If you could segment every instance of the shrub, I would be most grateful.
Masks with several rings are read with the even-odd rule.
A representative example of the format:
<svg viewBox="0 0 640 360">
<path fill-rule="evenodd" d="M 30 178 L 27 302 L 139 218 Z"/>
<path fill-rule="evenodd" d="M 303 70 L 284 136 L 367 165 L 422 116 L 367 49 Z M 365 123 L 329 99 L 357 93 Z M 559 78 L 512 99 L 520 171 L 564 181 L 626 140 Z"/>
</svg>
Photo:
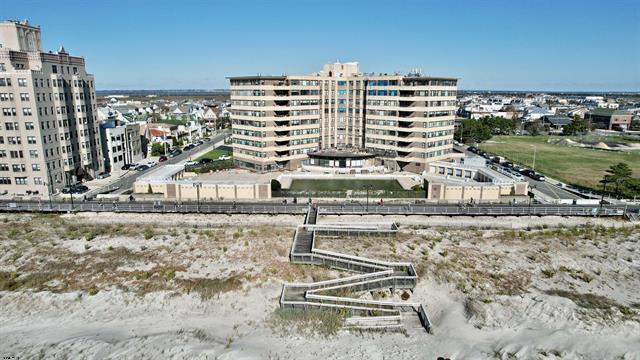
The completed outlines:
<svg viewBox="0 0 640 360">
<path fill-rule="evenodd" d="M 91 296 L 92 296 L 96 295 L 99 291 L 95 286 L 91 286 L 88 290 L 88 294 Z"/>
<path fill-rule="evenodd" d="M 272 179 L 271 182 L 271 190 L 274 192 L 280 191 L 282 187 L 280 182 L 278 180 L 274 179 Z"/>
<path fill-rule="evenodd" d="M 152 228 L 146 227 L 143 233 L 143 235 L 145 240 L 147 240 L 151 239 L 154 235 L 154 230 Z"/>
<path fill-rule="evenodd" d="M 410 298 L 410 294 L 406 291 L 403 291 L 402 295 L 401 293 L 401 299 L 404 301 L 408 300 Z"/>
</svg>

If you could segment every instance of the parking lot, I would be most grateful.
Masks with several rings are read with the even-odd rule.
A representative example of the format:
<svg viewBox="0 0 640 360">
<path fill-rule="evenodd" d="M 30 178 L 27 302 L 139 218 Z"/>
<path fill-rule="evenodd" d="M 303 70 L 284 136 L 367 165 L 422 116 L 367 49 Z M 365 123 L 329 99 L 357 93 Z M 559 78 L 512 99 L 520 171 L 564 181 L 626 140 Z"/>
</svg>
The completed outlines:
<svg viewBox="0 0 640 360">
<path fill-rule="evenodd" d="M 522 171 L 517 173 L 522 174 L 522 180 L 527 181 L 529 184 L 530 190 L 536 195 L 536 199 L 543 202 L 572 202 L 578 199 L 582 199 L 582 197 L 561 188 L 547 181 L 546 178 L 542 177 L 544 174 L 537 173 L 533 174 L 530 171 L 528 176 Z M 501 163 L 499 162 L 493 161 L 494 155 L 480 151 L 474 153 L 464 146 L 458 146 L 457 148 L 464 153 L 466 157 L 481 157 L 486 159 L 488 166 L 494 166 L 499 171 L 508 173 L 518 169 L 517 164 L 511 164 L 515 166 L 504 166 L 509 163 L 505 158 Z M 531 174 L 535 177 L 544 180 L 538 180 L 532 177 Z M 538 192 L 542 194 L 535 194 Z"/>
</svg>

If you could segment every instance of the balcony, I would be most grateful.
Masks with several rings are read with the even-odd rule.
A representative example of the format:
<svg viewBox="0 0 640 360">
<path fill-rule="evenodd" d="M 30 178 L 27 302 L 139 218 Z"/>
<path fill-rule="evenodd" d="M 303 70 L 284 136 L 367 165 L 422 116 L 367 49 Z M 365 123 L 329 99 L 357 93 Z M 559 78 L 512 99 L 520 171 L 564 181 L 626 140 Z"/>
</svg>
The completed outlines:
<svg viewBox="0 0 640 360">
<path fill-rule="evenodd" d="M 276 127 L 279 127 L 290 126 L 290 121 L 288 120 L 281 120 L 279 121 L 275 121 L 274 123 Z"/>
<path fill-rule="evenodd" d="M 398 120 L 398 126 L 401 128 L 413 128 L 413 122 L 411 121 L 404 121 L 400 120 L 399 122 Z M 400 117 L 402 117 L 401 115 Z"/>
<path fill-rule="evenodd" d="M 411 151 L 399 150 L 397 152 L 397 156 L 395 157 L 405 158 L 411 156 Z"/>
<path fill-rule="evenodd" d="M 288 140 L 276 140 L 275 142 L 276 146 L 288 146 L 290 145 L 290 141 Z"/>
<path fill-rule="evenodd" d="M 404 100 L 400 100 L 399 103 L 399 107 L 404 108 L 410 107 L 414 107 L 415 105 L 416 104 L 412 101 Z"/>
<path fill-rule="evenodd" d="M 288 131 L 276 131 L 274 132 L 276 136 L 288 136 L 290 135 L 290 131 L 286 130 Z"/>
<path fill-rule="evenodd" d="M 414 111 L 402 110 L 401 109 L 398 113 L 398 117 L 403 118 L 408 118 L 413 117 Z"/>
<path fill-rule="evenodd" d="M 411 146 L 412 142 L 413 141 L 398 141 L 397 144 L 398 147 L 401 148 L 406 148 Z M 400 151 L 399 149 L 398 151 Z"/>
<path fill-rule="evenodd" d="M 289 100 L 275 100 L 274 103 L 275 106 L 289 106 Z"/>
<path fill-rule="evenodd" d="M 276 157 L 286 157 L 290 156 L 290 151 L 288 150 L 284 150 L 278 151 L 279 150 L 275 151 L 276 155 Z"/>
</svg>

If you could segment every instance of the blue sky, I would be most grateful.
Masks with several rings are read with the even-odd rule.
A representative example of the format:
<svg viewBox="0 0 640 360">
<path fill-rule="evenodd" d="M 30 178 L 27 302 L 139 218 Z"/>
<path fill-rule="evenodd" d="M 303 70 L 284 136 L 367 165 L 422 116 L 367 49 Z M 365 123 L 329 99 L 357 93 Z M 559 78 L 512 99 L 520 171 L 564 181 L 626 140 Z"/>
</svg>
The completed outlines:
<svg viewBox="0 0 640 360">
<path fill-rule="evenodd" d="M 242 1 L 152 0 L 24 0 L 16 1 L 2 0 L 0 19 L 29 19 L 31 23 L 41 25 L 45 50 L 56 50 L 62 43 L 70 53 L 84 56 L 99 89 L 142 89 L 227 88 L 226 76 L 262 74 L 304 74 L 320 70 L 323 63 L 333 61 L 359 61 L 364 72 L 404 72 L 419 66 L 425 74 L 459 77 L 461 89 L 640 91 L 640 0 L 578 1 L 549 0 L 367 1 L 325 0 Z"/>
</svg>

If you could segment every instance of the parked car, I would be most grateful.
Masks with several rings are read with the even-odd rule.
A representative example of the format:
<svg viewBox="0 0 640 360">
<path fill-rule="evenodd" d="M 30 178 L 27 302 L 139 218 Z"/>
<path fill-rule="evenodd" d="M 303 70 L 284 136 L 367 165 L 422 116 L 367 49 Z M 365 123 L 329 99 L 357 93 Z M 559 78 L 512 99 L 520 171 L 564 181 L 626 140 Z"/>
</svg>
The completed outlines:
<svg viewBox="0 0 640 360">
<path fill-rule="evenodd" d="M 231 158 L 232 157 L 227 155 L 223 155 L 219 157 L 218 156 L 218 160 L 230 160 Z"/>
<path fill-rule="evenodd" d="M 192 166 L 197 165 L 200 163 L 197 161 L 191 160 L 186 162 L 185 161 L 185 166 Z"/>
<path fill-rule="evenodd" d="M 156 166 L 158 163 L 155 161 L 149 161 L 146 165 L 150 167 Z"/>
<path fill-rule="evenodd" d="M 467 150 L 473 153 L 477 153 L 478 149 L 476 147 L 472 146 L 471 146 L 467 148 Z"/>
<path fill-rule="evenodd" d="M 121 170 L 128 170 L 134 168 L 136 167 L 131 165 L 136 165 L 134 164 L 126 164 L 121 167 Z"/>
<path fill-rule="evenodd" d="M 214 162 L 214 160 L 209 158 L 204 158 L 200 160 L 200 163 L 203 164 L 209 164 Z"/>
<path fill-rule="evenodd" d="M 539 181 L 545 181 L 545 179 L 546 179 L 544 175 L 540 173 L 533 172 L 531 175 L 528 175 L 533 179 Z"/>
<path fill-rule="evenodd" d="M 182 151 L 178 149 L 174 151 L 169 154 L 170 157 L 175 157 L 183 153 L 182 152 Z"/>
<path fill-rule="evenodd" d="M 525 180 L 523 176 L 519 173 L 515 171 L 510 171 L 509 174 L 512 178 L 518 181 L 523 181 Z"/>
<path fill-rule="evenodd" d="M 195 146 L 196 145 L 190 144 L 188 145 L 186 145 L 183 149 L 183 151 L 188 151 L 192 150 Z"/>
<path fill-rule="evenodd" d="M 165 155 L 161 156 L 160 156 L 158 161 L 161 162 L 167 161 L 168 160 L 167 156 L 163 156 Z"/>
<path fill-rule="evenodd" d="M 112 175 L 108 172 L 101 172 L 103 173 L 99 173 L 96 177 L 98 179 L 103 179 L 111 176 Z"/>
<path fill-rule="evenodd" d="M 134 169 L 138 171 L 143 171 L 149 169 L 149 166 L 145 164 L 143 164 L 138 166 Z"/>
<path fill-rule="evenodd" d="M 72 189 L 73 193 L 80 194 L 89 191 L 89 189 L 87 186 L 83 185 L 74 185 Z"/>
<path fill-rule="evenodd" d="M 88 191 L 89 189 L 87 186 L 79 184 L 75 184 L 75 185 L 68 186 L 62 189 L 62 193 L 65 194 L 78 194 L 83 193 Z"/>
<path fill-rule="evenodd" d="M 527 168 L 523 168 L 519 171 L 522 175 L 529 176 L 532 171 L 532 170 Z"/>
<path fill-rule="evenodd" d="M 201 145 L 205 143 L 204 142 L 203 140 L 199 140 L 195 143 L 197 143 L 197 145 Z"/>
</svg>

